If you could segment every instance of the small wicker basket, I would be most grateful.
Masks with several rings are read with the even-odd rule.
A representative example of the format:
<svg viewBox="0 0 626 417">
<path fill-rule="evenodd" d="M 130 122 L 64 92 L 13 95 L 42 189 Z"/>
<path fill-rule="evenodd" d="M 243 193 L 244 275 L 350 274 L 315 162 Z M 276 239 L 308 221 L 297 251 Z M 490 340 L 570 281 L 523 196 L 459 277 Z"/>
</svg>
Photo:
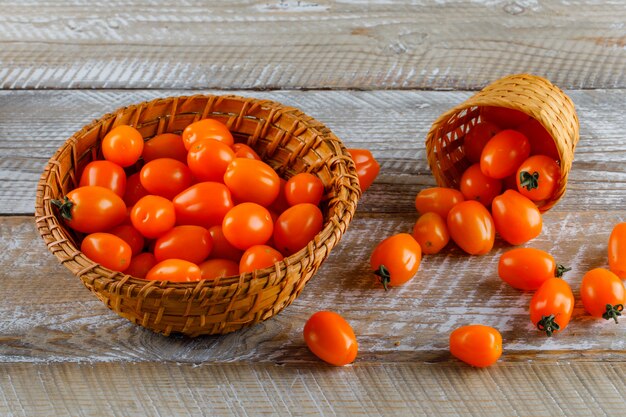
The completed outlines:
<svg viewBox="0 0 626 417">
<path fill-rule="evenodd" d="M 232 96 L 196 95 L 197 96 L 164 98 L 125 107 L 94 121 L 77 132 L 56 152 L 47 165 L 38 184 L 36 203 L 36 225 L 49 250 L 97 296 L 106 306 L 134 323 L 164 334 L 179 333 L 191 336 L 228 333 L 269 318 L 278 313 L 296 298 L 346 231 L 355 211 L 360 191 L 354 164 L 341 141 L 324 125 L 296 109 L 271 101 Z M 143 280 L 110 270 L 94 263 L 79 251 L 79 243 L 82 236 L 67 227 L 49 201 L 63 196 L 77 185 L 78 175 L 85 165 L 99 156 L 101 140 L 113 127 L 126 123 L 137 128 L 146 140 L 165 132 L 180 132 L 192 122 L 209 117 L 222 121 L 230 128 L 237 142 L 244 142 L 252 147 L 282 176 L 287 178 L 300 172 L 313 172 L 323 181 L 326 190 L 323 210 L 325 221 L 322 231 L 303 249 L 268 268 L 232 277 L 193 283 L 174 283 Z"/>
<path fill-rule="evenodd" d="M 544 78 L 528 74 L 517 74 L 502 78 L 489 85 L 462 103 L 441 115 L 433 124 L 426 138 L 426 147 L 429 164 L 438 185 L 444 187 L 459 188 L 459 181 L 464 171 L 471 165 L 465 156 L 464 145 L 464 138 L 469 129 L 479 122 L 480 107 L 485 106 L 503 107 L 522 111 L 539 122 L 553 138 L 560 156 L 561 180 L 556 191 L 551 198 L 541 203 L 538 209 L 545 211 L 551 208 L 563 195 L 566 189 L 567 179 L 573 160 L 575 147 L 579 139 L 579 123 L 572 100 L 560 89 Z"/>
</svg>

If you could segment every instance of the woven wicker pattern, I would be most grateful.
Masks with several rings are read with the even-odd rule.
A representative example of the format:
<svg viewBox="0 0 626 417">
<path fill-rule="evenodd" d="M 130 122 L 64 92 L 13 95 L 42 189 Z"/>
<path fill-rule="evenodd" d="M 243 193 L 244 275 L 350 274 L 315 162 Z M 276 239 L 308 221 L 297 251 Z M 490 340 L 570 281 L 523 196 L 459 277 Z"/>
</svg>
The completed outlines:
<svg viewBox="0 0 626 417">
<path fill-rule="evenodd" d="M 470 163 L 465 157 L 464 148 L 464 138 L 469 129 L 479 122 L 480 106 L 494 106 L 510 108 L 524 112 L 541 123 L 554 140 L 560 156 L 561 180 L 554 195 L 539 206 L 540 211 L 545 211 L 552 207 L 563 195 L 566 189 L 567 179 L 573 160 L 575 147 L 579 139 L 579 121 L 572 101 L 563 91 L 544 78 L 528 74 L 518 74 L 505 77 L 494 82 L 464 102 L 444 113 L 434 122 L 427 136 L 426 147 L 429 164 L 437 183 L 443 187 L 458 188 L 461 176 Z"/>
<path fill-rule="evenodd" d="M 327 127 L 296 109 L 274 102 L 234 96 L 199 95 L 159 99 L 122 108 L 91 123 L 72 136 L 53 156 L 44 171 L 38 186 L 36 204 L 36 225 L 49 250 L 102 301 L 115 312 L 135 323 L 166 335 L 177 332 L 192 336 L 207 334 L 224 334 L 272 317 L 292 302 L 315 273 L 345 232 L 354 214 L 360 193 L 355 167 L 343 144 Z M 158 134 L 169 132 L 179 133 L 190 123 L 208 117 L 219 120 L 228 126 L 238 142 L 246 142 L 285 179 L 300 172 L 314 172 L 322 181 L 326 188 L 324 207 L 325 223 L 322 230 L 307 247 L 269 268 L 233 277 L 194 283 L 171 283 L 138 279 L 121 273 L 112 271 L 92 262 L 77 249 L 80 235 L 65 226 L 49 201 L 64 195 L 76 186 L 79 174 L 87 163 L 98 157 L 101 140 L 115 125 L 126 124 L 136 127 L 147 140 Z"/>
</svg>

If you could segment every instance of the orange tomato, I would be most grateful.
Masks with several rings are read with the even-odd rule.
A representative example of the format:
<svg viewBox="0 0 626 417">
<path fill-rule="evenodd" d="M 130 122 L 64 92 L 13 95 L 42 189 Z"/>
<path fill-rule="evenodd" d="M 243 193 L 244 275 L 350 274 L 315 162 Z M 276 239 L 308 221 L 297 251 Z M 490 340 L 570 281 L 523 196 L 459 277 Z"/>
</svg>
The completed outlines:
<svg viewBox="0 0 626 417">
<path fill-rule="evenodd" d="M 276 248 L 285 255 L 290 255 L 306 247 L 309 242 L 322 230 L 323 224 L 323 216 L 319 208 L 312 204 L 305 203 L 294 205 L 280 214 L 274 226 L 274 231 L 273 238 Z"/>
<path fill-rule="evenodd" d="M 214 139 L 225 143 L 226 145 L 231 146 L 235 143 L 232 135 L 228 128 L 222 123 L 214 119 L 202 119 L 187 126 L 182 133 L 182 137 L 183 143 L 186 149 L 189 150 L 192 144 L 199 140 L 206 139 Z"/>
<path fill-rule="evenodd" d="M 77 231 L 85 233 L 103 232 L 112 228 L 120 224 L 126 219 L 127 213 L 126 207 L 122 199 L 110 189 L 98 186 L 85 186 L 74 189 L 65 196 L 63 200 L 51 200 L 51 203 L 59 208 L 60 214 L 69 227 Z"/>
<path fill-rule="evenodd" d="M 187 158 L 187 150 L 185 147 L 181 136 L 173 133 L 164 133 L 156 136 L 144 143 L 142 157 L 146 163 L 156 159 L 165 158 L 171 158 L 186 164 Z"/>
<path fill-rule="evenodd" d="M 626 279 L 626 222 L 620 223 L 615 226 L 610 236 L 608 246 L 608 261 L 610 270 L 622 279 Z"/>
<path fill-rule="evenodd" d="M 518 131 L 528 138 L 531 150 L 530 155 L 545 155 L 554 160 L 559 160 L 560 158 L 559 153 L 554 140 L 544 127 L 536 120 L 531 118 L 517 128 Z"/>
<path fill-rule="evenodd" d="M 485 146 L 481 155 L 480 166 L 482 172 L 487 176 L 497 179 L 502 179 L 515 173 L 520 165 L 528 158 L 530 151 L 530 145 L 527 138 L 519 132 L 512 130 L 503 130 L 494 136 Z"/>
<path fill-rule="evenodd" d="M 239 265 L 239 273 L 253 272 L 254 270 L 266 268 L 272 266 L 277 262 L 283 260 L 283 255 L 272 247 L 265 245 L 255 245 L 247 249 L 242 256 Z"/>
<path fill-rule="evenodd" d="M 463 174 L 460 181 L 460 190 L 466 200 L 475 200 L 486 206 L 486 207 L 490 205 L 495 197 L 500 194 L 502 187 L 502 181 L 497 179 L 492 178 L 485 175 L 481 172 L 480 164 L 474 164 L 467 169 Z"/>
<path fill-rule="evenodd" d="M 312 315 L 307 321 L 303 330 L 303 336 L 306 343 L 311 352 L 324 361 L 332 365 L 338 366 L 342 366 L 353 362 L 356 358 L 358 350 L 358 344 L 353 330 L 346 320 L 338 314 L 330 311 L 321 311 Z"/>
<path fill-rule="evenodd" d="M 236 143 L 232 145 L 232 149 L 234 152 L 236 158 L 245 158 L 252 159 L 261 160 L 260 156 L 259 156 L 254 149 L 247 145 L 242 143 Z"/>
<path fill-rule="evenodd" d="M 380 166 L 369 150 L 363 149 L 347 149 L 355 164 L 361 190 L 363 193 L 369 188 L 376 178 L 380 170 Z"/>
<path fill-rule="evenodd" d="M 370 266 L 379 279 L 385 289 L 389 286 L 398 286 L 405 283 L 415 276 L 419 268 L 422 255 L 421 247 L 411 235 L 406 233 L 400 233 L 387 238 L 378 244 L 373 251 L 370 258 Z"/>
<path fill-rule="evenodd" d="M 448 243 L 450 238 L 445 220 L 441 216 L 434 212 L 430 212 L 419 217 L 414 226 L 412 235 L 419 244 L 424 254 L 435 254 L 441 251 Z"/>
<path fill-rule="evenodd" d="M 489 212 L 482 204 L 475 201 L 465 201 L 453 207 L 448 214 L 447 221 L 448 230 L 453 241 L 464 251 L 472 255 L 482 255 L 488 253 L 493 247 L 495 239 L 495 232 L 494 221 Z"/>
<path fill-rule="evenodd" d="M 182 225 L 198 225 L 207 228 L 216 225 L 221 225 L 225 215 L 229 210 L 233 208 L 233 203 L 230 192 L 227 187 L 223 184 L 215 182 L 202 182 L 193 185 L 174 197 L 172 201 L 174 205 L 176 213 L 177 224 Z"/>
<path fill-rule="evenodd" d="M 533 201 L 542 201 L 551 197 L 556 191 L 561 175 L 561 171 L 559 166 L 556 161 L 544 155 L 537 155 L 529 157 L 518 169 L 516 177 L 517 189 L 520 193 Z"/>
<path fill-rule="evenodd" d="M 249 202 L 236 205 L 225 216 L 222 223 L 222 230 L 225 237 L 231 245 L 241 250 L 245 250 L 252 246 L 265 244 L 270 238 L 273 232 L 273 224 L 271 216 L 268 210 L 259 204 Z"/>
<path fill-rule="evenodd" d="M 102 152 L 105 159 L 117 164 L 122 167 L 127 167 L 137 162 L 142 153 L 144 145 L 144 141 L 142 136 L 137 129 L 131 126 L 121 125 L 112 129 L 103 139 L 101 145 Z"/>
<path fill-rule="evenodd" d="M 126 206 L 131 207 L 135 205 L 141 198 L 149 194 L 149 193 L 141 184 L 140 174 L 139 172 L 129 176 L 127 179 L 125 193 L 123 197 Z"/>
<path fill-rule="evenodd" d="M 516 191 L 508 190 L 496 197 L 492 203 L 492 214 L 496 230 L 504 240 L 513 245 L 519 245 L 537 237 L 541 233 L 542 227 L 542 217 L 536 205 L 530 200 Z"/>
<path fill-rule="evenodd" d="M 286 186 L 286 180 L 280 177 L 279 182 L 279 193 L 277 197 L 274 201 L 269 208 L 273 211 L 280 214 L 290 207 L 290 206 L 286 198 L 285 192 Z"/>
<path fill-rule="evenodd" d="M 109 233 L 94 233 L 86 236 L 81 243 L 81 251 L 90 259 L 96 263 L 114 271 L 118 271 L 122 272 L 127 269 L 130 263 L 132 255 L 131 247 L 124 241 L 120 238 Z"/>
<path fill-rule="evenodd" d="M 225 143 L 212 139 L 203 139 L 195 141 L 189 149 L 187 157 L 187 163 L 196 180 L 201 181 L 209 181 L 222 182 L 225 173 L 228 166 L 235 158 L 235 154 L 231 148 Z"/>
<path fill-rule="evenodd" d="M 155 280 L 177 282 L 192 282 L 201 280 L 201 272 L 199 267 L 195 264 L 184 260 L 174 259 L 168 259 L 158 263 L 152 268 L 148 272 L 146 275 L 146 280 Z"/>
<path fill-rule="evenodd" d="M 450 351 L 453 356 L 470 365 L 476 367 L 486 367 L 492 365 L 500 358 L 503 349 L 501 334 L 494 328 L 482 325 L 467 325 L 454 330 L 450 335 Z"/>
<path fill-rule="evenodd" d="M 148 195 L 139 200 L 132 209 L 130 216 L 133 227 L 139 231 L 144 237 L 151 238 L 156 238 L 162 235 L 174 227 L 176 220 L 174 206 L 172 202 L 163 197 L 152 195 Z"/>
<path fill-rule="evenodd" d="M 280 191 L 280 181 L 277 173 L 268 165 L 262 161 L 244 158 L 235 158 L 228 166 L 224 176 L 224 182 L 230 191 L 233 197 L 238 203 L 248 202 L 257 203 L 267 208 L 276 199 Z"/>
<path fill-rule="evenodd" d="M 514 128 L 529 120 L 530 116 L 521 111 L 504 107 L 490 106 L 485 106 L 480 109 L 481 120 L 491 122 L 503 129 L 509 129 Z"/>
<path fill-rule="evenodd" d="M 452 207 L 464 200 L 463 194 L 459 191 L 452 188 L 434 187 L 421 190 L 417 195 L 415 201 L 416 210 L 421 214 L 432 212 L 439 214 L 443 219 L 447 218 L 448 214 Z"/>
<path fill-rule="evenodd" d="M 198 264 L 205 260 L 211 251 L 213 246 L 211 237 L 209 231 L 201 226 L 191 225 L 175 226 L 157 239 L 154 248 L 154 253 L 155 257 L 158 262 L 168 259 L 179 259 Z"/>
<path fill-rule="evenodd" d="M 529 309 L 531 321 L 540 331 L 545 332 L 548 337 L 566 328 L 570 320 L 574 306 L 574 297 L 570 287 L 562 278 L 550 278 L 544 282 L 534 294 L 531 300 Z"/>
<path fill-rule="evenodd" d="M 220 278 L 239 275 L 239 265 L 233 260 L 216 258 L 214 259 L 210 259 L 199 265 L 202 279 L 209 280 L 213 280 Z"/>
<path fill-rule="evenodd" d="M 148 252 L 144 252 L 135 256 L 131 259 L 129 267 L 123 272 L 129 275 L 138 278 L 145 279 L 146 276 L 149 270 L 153 268 L 157 263 L 155 258 L 153 254 Z"/>
<path fill-rule="evenodd" d="M 553 257 L 548 253 L 538 249 L 532 248 L 518 248 L 505 252 L 500 258 L 498 266 L 498 273 L 501 279 L 509 284 L 513 287 L 523 290 L 536 290 L 546 281 L 551 278 L 558 277 L 562 277 L 563 273 L 571 269 L 556 263 Z"/>
<path fill-rule="evenodd" d="M 499 127 L 493 123 L 487 122 L 480 122 L 470 128 L 464 138 L 464 149 L 466 158 L 473 164 L 480 162 L 481 154 L 487 142 L 500 131 Z"/>
<path fill-rule="evenodd" d="M 309 173 L 299 173 L 290 178 L 286 183 L 285 188 L 285 196 L 290 206 L 303 203 L 308 203 L 316 205 L 319 205 L 324 192 L 324 185 L 318 177 Z"/>
<path fill-rule="evenodd" d="M 133 256 L 141 252 L 144 246 L 145 241 L 143 235 L 136 229 L 132 225 L 128 224 L 122 224 L 110 230 L 109 232 L 125 241 L 131 248 Z"/>
<path fill-rule="evenodd" d="M 189 168 L 183 163 L 177 160 L 169 158 L 161 158 L 150 161 L 141 169 L 140 176 L 140 180 L 142 185 L 149 193 L 170 199 L 189 187 L 192 183 L 192 174 Z"/>
<path fill-rule="evenodd" d="M 111 190 L 120 197 L 123 197 L 126 189 L 126 185 L 127 177 L 122 167 L 112 162 L 104 160 L 97 160 L 89 163 L 83 170 L 79 183 L 79 187 L 88 186 L 100 186 Z"/>
<path fill-rule="evenodd" d="M 601 268 L 596 268 L 586 273 L 583 278 L 581 286 L 581 297 L 585 310 L 592 316 L 608 320 L 612 319 L 618 324 L 617 317 L 621 316 L 626 298 L 624 285 L 618 276 L 608 270 Z"/>
<path fill-rule="evenodd" d="M 243 252 L 230 244 L 224 236 L 221 225 L 216 225 L 209 228 L 209 232 L 211 236 L 213 244 L 213 248 L 209 256 L 210 258 L 225 259 L 231 260 L 238 263 L 242 256 Z"/>
</svg>

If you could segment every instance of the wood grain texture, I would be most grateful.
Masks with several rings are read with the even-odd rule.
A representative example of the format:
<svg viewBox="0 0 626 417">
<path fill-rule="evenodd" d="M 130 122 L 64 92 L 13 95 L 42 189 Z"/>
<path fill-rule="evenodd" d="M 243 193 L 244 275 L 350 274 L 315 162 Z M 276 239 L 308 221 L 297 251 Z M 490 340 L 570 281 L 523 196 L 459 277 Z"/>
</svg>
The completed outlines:
<svg viewBox="0 0 626 417">
<path fill-rule="evenodd" d="M 82 0 L 3 2 L 0 11 L 0 89 L 58 88 L 157 88 L 288 89 L 310 88 L 405 89 L 476 89 L 503 75 L 522 71 L 546 76 L 562 88 L 626 88 L 625 9 L 620 1 L 562 0 L 549 2 L 493 0 L 467 2 L 437 1 L 284 0 L 253 0 L 230 2 L 136 0 L 133 4 L 118 0 L 98 4 Z"/>
<path fill-rule="evenodd" d="M 465 366 L 408 364 L 358 365 L 341 368 L 255 364 L 194 365 L 153 363 L 69 364 L 0 364 L 0 414 L 13 416 L 94 415 L 223 416 L 400 416 L 477 416 L 528 415 L 549 417 L 558 415 L 601 416 L 622 415 L 626 391 L 621 377 L 626 370 L 626 364 L 588 363 L 553 364 L 500 364 L 487 370 L 475 370 Z"/>
<path fill-rule="evenodd" d="M 370 148 L 382 165 L 380 176 L 362 200 L 359 211 L 408 212 L 412 210 L 414 196 L 420 189 L 435 184 L 426 160 L 424 141 L 432 122 L 442 113 L 470 96 L 471 92 L 387 91 L 366 92 L 360 91 L 288 91 L 256 92 L 234 91 L 238 94 L 270 99 L 297 107 L 326 124 L 350 147 Z M 165 96 L 191 94 L 197 91 L 166 90 L 160 91 L 145 90 L 127 91 L 0 91 L 0 214 L 33 214 L 36 185 L 46 162 L 68 137 L 93 119 L 124 105 Z M 623 139 L 625 118 L 622 108 L 626 98 L 626 90 L 568 91 L 575 103 L 581 124 L 581 138 L 578 145 L 566 195 L 553 210 L 562 211 L 580 210 L 581 205 L 590 210 L 601 211 L 626 206 L 626 146 Z"/>
</svg>

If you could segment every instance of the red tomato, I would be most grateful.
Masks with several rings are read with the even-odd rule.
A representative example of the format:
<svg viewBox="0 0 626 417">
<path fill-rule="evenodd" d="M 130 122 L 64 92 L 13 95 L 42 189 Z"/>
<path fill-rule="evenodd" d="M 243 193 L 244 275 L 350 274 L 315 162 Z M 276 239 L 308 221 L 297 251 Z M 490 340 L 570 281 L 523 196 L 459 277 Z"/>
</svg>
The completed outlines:
<svg viewBox="0 0 626 417">
<path fill-rule="evenodd" d="M 485 146 L 481 155 L 480 167 L 482 172 L 489 177 L 497 179 L 502 179 L 515 173 L 520 165 L 528 158 L 530 151 L 530 146 L 527 138 L 519 132 L 512 130 L 503 130 L 494 136 Z"/>
<path fill-rule="evenodd" d="M 122 224 L 110 230 L 109 232 L 125 241 L 131 248 L 133 256 L 141 252 L 144 246 L 145 241 L 143 235 L 130 224 Z"/>
<path fill-rule="evenodd" d="M 551 278 L 558 277 L 562 277 L 563 273 L 571 269 L 556 263 L 553 257 L 549 254 L 541 250 L 533 248 L 517 248 L 504 253 L 500 258 L 498 268 L 498 273 L 501 279 L 509 284 L 513 287 L 523 290 L 536 290 L 546 281 Z"/>
<path fill-rule="evenodd" d="M 143 197 L 150 194 L 141 184 L 140 173 L 135 173 L 127 178 L 126 189 L 123 199 L 125 203 L 128 207 L 132 207 Z"/>
<path fill-rule="evenodd" d="M 202 279 L 209 280 L 213 280 L 220 278 L 239 275 L 239 265 L 235 262 L 231 260 L 227 259 L 221 259 L 217 258 L 208 260 L 199 265 L 201 271 L 201 275 Z"/>
<path fill-rule="evenodd" d="M 156 136 L 144 143 L 144 147 L 142 155 L 145 162 L 149 162 L 156 159 L 165 158 L 169 158 L 177 160 L 186 164 L 187 158 L 187 150 L 185 147 L 181 136 L 173 133 L 164 133 Z"/>
<path fill-rule="evenodd" d="M 545 332 L 548 337 L 566 328 L 570 320 L 574 306 L 574 297 L 570 287 L 562 278 L 550 278 L 542 284 L 532 297 L 529 308 L 530 312 L 531 321 L 540 331 Z"/>
<path fill-rule="evenodd" d="M 439 187 L 434 187 L 421 190 L 417 195 L 415 201 L 415 205 L 418 213 L 423 214 L 430 212 L 434 212 L 438 214 L 443 218 L 447 218 L 448 214 L 452 207 L 465 200 L 461 192 L 455 189 Z"/>
<path fill-rule="evenodd" d="M 174 159 L 168 158 L 160 158 L 149 162 L 141 169 L 140 176 L 141 184 L 149 193 L 171 199 L 189 187 L 192 183 L 192 174 L 189 168 L 183 163 Z"/>
<path fill-rule="evenodd" d="M 172 202 L 163 197 L 152 195 L 148 195 L 139 200 L 132 209 L 130 217 L 133 227 L 139 231 L 144 237 L 151 238 L 156 238 L 162 235 L 174 227 L 176 220 L 174 206 Z"/>
<path fill-rule="evenodd" d="M 288 209 L 290 206 L 286 198 L 285 192 L 286 186 L 287 181 L 280 177 L 279 189 L 279 193 L 277 197 L 274 201 L 269 208 L 273 211 L 278 212 L 276 213 L 281 213 Z"/>
<path fill-rule="evenodd" d="M 236 158 L 246 158 L 250 159 L 261 160 L 260 156 L 254 150 L 254 149 L 247 145 L 242 143 L 236 143 L 232 145 L 232 150 L 234 151 Z"/>
<path fill-rule="evenodd" d="M 124 271 L 127 274 L 134 277 L 144 279 L 146 276 L 149 270 L 153 268 L 157 263 L 155 258 L 153 254 L 148 252 L 144 252 L 135 256 L 131 259 L 129 267 Z"/>
<path fill-rule="evenodd" d="M 303 203 L 308 203 L 316 205 L 319 205 L 324 192 L 324 185 L 318 177 L 309 173 L 299 173 L 292 177 L 286 182 L 285 191 L 285 196 L 290 206 Z"/>
<path fill-rule="evenodd" d="M 517 184 L 517 175 L 513 174 L 501 180 L 502 182 L 502 187 L 503 191 L 510 190 L 518 191 Z"/>
<path fill-rule="evenodd" d="M 322 230 L 323 224 L 323 216 L 320 210 L 317 206 L 306 203 L 295 205 L 280 214 L 274 226 L 274 232 L 273 236 L 276 249 L 286 255 L 291 255 L 306 247 L 309 242 Z"/>
<path fill-rule="evenodd" d="M 608 320 L 612 319 L 617 323 L 626 302 L 624 285 L 618 276 L 608 270 L 601 268 L 596 268 L 586 273 L 583 278 L 581 286 L 581 297 L 585 310 L 592 316 Z"/>
<path fill-rule="evenodd" d="M 240 261 L 239 268 L 239 273 L 241 274 L 255 271 L 253 270 L 262 269 L 273 266 L 277 262 L 283 260 L 283 255 L 272 247 L 265 245 L 256 245 L 247 249 L 244 253 Z"/>
<path fill-rule="evenodd" d="M 122 167 L 112 162 L 104 160 L 91 161 L 84 169 L 79 182 L 79 187 L 88 186 L 99 186 L 107 188 L 111 190 L 120 197 L 123 197 L 126 189 L 126 185 L 127 177 Z"/>
<path fill-rule="evenodd" d="M 542 227 L 542 217 L 537 207 L 533 202 L 516 191 L 508 190 L 496 197 L 492 203 L 492 214 L 496 230 L 504 240 L 513 245 L 519 245 L 537 237 L 541 233 Z"/>
<path fill-rule="evenodd" d="M 127 167 L 137 162 L 142 153 L 144 145 L 144 141 L 142 136 L 136 128 L 125 125 L 120 125 L 111 130 L 102 141 L 101 148 L 104 158 L 123 167 Z"/>
<path fill-rule="evenodd" d="M 366 191 L 375 180 L 380 170 L 380 166 L 369 150 L 363 149 L 347 149 L 355 164 L 360 186 L 362 193 Z"/>
<path fill-rule="evenodd" d="M 496 124 L 488 122 L 479 122 L 471 128 L 469 130 L 465 136 L 464 141 L 464 149 L 466 158 L 473 164 L 480 162 L 482 152 L 488 141 L 500 131 L 500 129 Z"/>
<path fill-rule="evenodd" d="M 230 192 L 227 187 L 223 184 L 215 182 L 201 182 L 188 188 L 176 196 L 172 201 L 176 211 L 176 217 L 178 225 L 198 225 L 207 228 L 216 225 L 221 225 L 224 217 L 229 210 L 234 207 Z"/>
<path fill-rule="evenodd" d="M 209 231 L 201 226 L 189 225 L 184 225 L 175 227 L 159 237 L 156 242 L 154 248 L 154 253 L 155 257 L 158 262 L 168 259 L 179 259 L 198 264 L 204 261 L 208 256 L 212 248 L 212 240 Z"/>
<path fill-rule="evenodd" d="M 447 224 L 450 235 L 454 242 L 464 251 L 472 255 L 482 255 L 488 253 L 493 247 L 495 239 L 495 231 L 494 222 L 488 210 L 481 204 L 475 201 L 465 201 L 454 206 L 450 211 L 447 218 Z"/>
<path fill-rule="evenodd" d="M 516 177 L 517 189 L 521 194 L 534 201 L 542 201 L 551 197 L 556 191 L 561 175 L 560 167 L 555 160 L 543 155 L 530 156 L 518 169 Z"/>
<path fill-rule="evenodd" d="M 610 236 L 608 246 L 608 257 L 609 269 L 619 277 L 622 279 L 626 279 L 626 222 L 620 223 L 615 226 Z"/>
<path fill-rule="evenodd" d="M 419 244 L 424 254 L 435 254 L 441 251 L 448 243 L 450 238 L 445 220 L 441 216 L 434 212 L 430 212 L 419 217 L 414 226 L 412 236 Z"/>
<path fill-rule="evenodd" d="M 479 367 L 486 367 L 495 363 L 500 357 L 502 353 L 502 338 L 500 333 L 494 328 L 482 325 L 467 325 L 454 330 L 450 335 L 450 351 L 453 356 L 472 366 Z"/>
<path fill-rule="evenodd" d="M 389 286 L 398 286 L 403 284 L 415 276 L 419 268 L 422 255 L 421 247 L 413 237 L 406 233 L 400 233 L 385 239 L 376 246 L 370 257 L 370 266 L 379 279 L 385 289 Z"/>
<path fill-rule="evenodd" d="M 241 258 L 243 251 L 231 245 L 225 237 L 223 233 L 221 225 L 216 225 L 209 228 L 209 232 L 211 236 L 213 244 L 213 248 L 208 258 L 225 259 L 231 260 L 238 263 Z"/>
<path fill-rule="evenodd" d="M 460 183 L 460 190 L 466 200 L 475 200 L 486 206 L 489 206 L 495 197 L 500 194 L 502 187 L 502 181 L 497 179 L 492 178 L 485 175 L 481 172 L 480 164 L 474 164 L 467 169 L 462 175 Z"/>
<path fill-rule="evenodd" d="M 156 264 L 146 275 L 146 280 L 155 280 L 175 282 L 192 282 L 201 280 L 201 272 L 199 267 L 195 264 L 184 260 L 174 259 L 167 259 Z"/>
<path fill-rule="evenodd" d="M 480 109 L 481 120 L 491 122 L 503 129 L 511 129 L 516 127 L 529 120 L 530 116 L 521 111 L 503 107 L 489 106 L 485 106 Z"/>
<path fill-rule="evenodd" d="M 112 228 L 122 223 L 125 219 L 127 215 L 126 206 L 120 197 L 108 188 L 97 186 L 87 186 L 77 188 L 71 191 L 65 196 L 63 200 L 51 200 L 51 203 L 59 208 L 59 212 L 69 227 L 77 231 L 85 233 L 103 232 Z"/>
<path fill-rule="evenodd" d="M 304 327 L 303 334 L 304 339 L 308 347 L 317 357 L 330 364 L 337 366 L 342 366 L 353 362 L 356 358 L 358 350 L 358 344 L 353 330 L 349 324 L 339 314 L 328 311 L 321 311 L 312 315 L 307 321 Z"/>
<path fill-rule="evenodd" d="M 273 223 L 269 211 L 265 208 L 255 203 L 242 203 L 232 208 L 225 216 L 222 223 L 222 230 L 225 237 L 231 245 L 241 250 L 245 250 L 252 246 L 265 244 L 269 240 L 272 235 L 273 229 Z"/>
<path fill-rule="evenodd" d="M 122 272 L 127 269 L 130 263 L 132 255 L 131 247 L 124 241 L 120 238 L 109 233 L 94 233 L 86 236 L 81 243 L 81 251 L 90 259 L 94 262 L 114 271 L 118 271 Z"/>
<path fill-rule="evenodd" d="M 554 160 L 560 160 L 559 152 L 553 139 L 544 127 L 536 119 L 531 118 L 517 128 L 518 131 L 528 138 L 530 145 L 531 151 L 530 155 L 545 155 Z"/>
<path fill-rule="evenodd" d="M 192 144 L 199 140 L 206 139 L 214 139 L 225 143 L 226 145 L 231 146 L 235 143 L 232 135 L 228 128 L 222 123 L 214 119 L 202 119 L 187 126 L 184 130 L 182 136 L 183 142 L 186 149 L 189 150 Z"/>
<path fill-rule="evenodd" d="M 279 193 L 280 182 L 278 175 L 270 166 L 263 162 L 254 159 L 240 158 L 236 158 L 229 164 L 224 176 L 224 182 L 231 192 L 233 197 L 238 203 L 251 202 L 267 207 L 276 199 Z"/>
<path fill-rule="evenodd" d="M 201 181 L 207 181 L 222 182 L 227 168 L 231 162 L 235 159 L 235 154 L 231 148 L 225 143 L 212 139 L 197 140 L 190 148 L 187 158 L 187 163 L 196 180 Z"/>
</svg>

